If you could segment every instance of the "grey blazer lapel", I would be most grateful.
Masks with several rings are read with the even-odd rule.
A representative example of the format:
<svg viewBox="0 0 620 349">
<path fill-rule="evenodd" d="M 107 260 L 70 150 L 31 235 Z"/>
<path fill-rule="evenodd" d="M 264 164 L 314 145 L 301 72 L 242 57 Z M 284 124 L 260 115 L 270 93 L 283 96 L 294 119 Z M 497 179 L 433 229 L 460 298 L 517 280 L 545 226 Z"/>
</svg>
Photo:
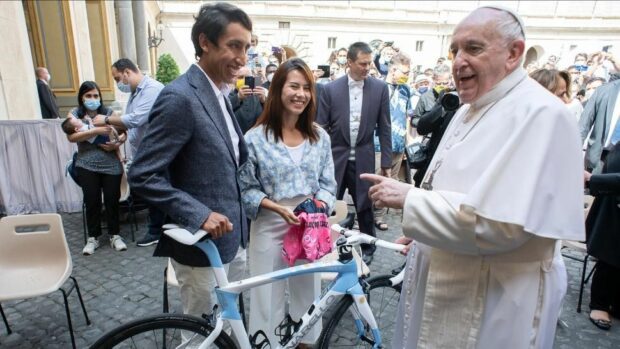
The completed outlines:
<svg viewBox="0 0 620 349">
<path fill-rule="evenodd" d="M 234 150 L 224 115 L 221 109 L 216 95 L 212 88 L 210 83 L 202 71 L 196 66 L 192 65 L 189 70 L 190 83 L 194 88 L 194 92 L 196 96 L 205 109 L 206 113 L 213 121 L 217 130 L 223 139 L 235 164 L 236 162 Z M 225 101 L 228 101 L 225 96 Z"/>
<path fill-rule="evenodd" d="M 608 95 L 606 99 L 607 101 L 605 116 L 604 122 L 605 130 L 603 134 L 606 138 L 602 140 L 603 145 L 605 143 L 608 132 L 613 132 L 612 128 L 616 125 L 611 125 L 611 121 L 613 118 L 613 114 L 615 107 L 616 102 L 618 95 L 620 92 L 620 82 L 613 88 L 609 89 Z"/>
<path fill-rule="evenodd" d="M 342 120 L 337 120 L 337 122 L 342 123 L 343 127 L 340 127 L 344 134 L 343 135 L 345 142 L 350 145 L 351 142 L 350 137 L 350 96 L 348 82 L 348 76 L 346 75 L 340 79 L 340 86 L 334 86 L 342 98 L 336 98 L 342 101 L 341 107 L 343 111 L 342 115 L 347 117 L 343 117 Z M 339 82 L 338 80 L 333 83 Z M 334 101 L 331 102 L 334 103 Z"/>
</svg>

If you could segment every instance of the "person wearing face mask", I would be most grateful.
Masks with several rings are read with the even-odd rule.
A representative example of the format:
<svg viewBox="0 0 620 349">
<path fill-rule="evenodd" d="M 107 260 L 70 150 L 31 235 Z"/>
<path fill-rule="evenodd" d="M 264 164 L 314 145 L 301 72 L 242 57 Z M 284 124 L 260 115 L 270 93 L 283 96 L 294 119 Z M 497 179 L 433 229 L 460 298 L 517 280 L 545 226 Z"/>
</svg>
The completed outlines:
<svg viewBox="0 0 620 349">
<path fill-rule="evenodd" d="M 282 257 L 284 237 L 291 226 L 301 224 L 294 212 L 294 208 L 308 198 L 314 199 L 331 212 L 334 206 L 337 186 L 334 176 L 334 167 L 329 134 L 314 122 L 316 107 L 315 83 L 310 68 L 299 58 L 292 58 L 283 63 L 276 71 L 264 112 L 256 124 L 245 136 L 248 149 L 248 161 L 239 169 L 239 179 L 243 208 L 252 222 L 250 230 L 251 239 L 248 251 L 250 271 L 253 276 L 288 267 Z M 293 321 L 298 322 L 307 309 L 307 305 L 320 296 L 320 279 L 316 273 L 294 277 L 289 280 L 287 288 L 285 281 L 254 288 L 250 292 L 251 306 L 248 332 L 257 333 L 260 329 L 266 336 L 273 348 L 279 343 L 274 331 L 286 316 L 285 309 L 285 288 L 289 291 L 289 315 Z M 302 339 L 299 348 L 307 348 L 319 338 L 321 329 L 320 321 Z M 300 260 L 297 264 L 305 264 L 308 260 Z"/>
<path fill-rule="evenodd" d="M 131 93 L 130 97 L 123 115 L 119 116 L 98 116 L 92 122 L 97 126 L 111 125 L 128 130 L 128 137 L 131 153 L 131 158 L 135 158 L 139 145 L 147 127 L 148 117 L 152 107 L 164 86 L 159 82 L 143 74 L 133 62 L 126 58 L 121 58 L 112 65 L 112 74 L 119 90 L 124 93 Z M 161 234 L 161 227 L 164 223 L 165 215 L 153 206 L 149 206 L 149 219 L 148 230 L 142 238 L 138 240 L 136 244 L 142 247 L 152 245 L 157 243 Z"/>
<path fill-rule="evenodd" d="M 604 79 L 599 77 L 595 77 L 588 80 L 585 86 L 585 95 L 582 103 L 583 103 L 584 107 L 588 100 L 592 97 L 594 93 L 598 88 L 606 83 Z"/>
<path fill-rule="evenodd" d="M 411 92 L 407 83 L 410 71 L 411 60 L 408 56 L 402 53 L 398 53 L 392 57 L 388 67 L 388 73 L 385 80 L 389 89 L 389 107 L 391 130 L 391 146 L 392 150 L 391 169 L 391 177 L 398 180 L 404 152 L 407 132 L 407 119 L 412 116 L 413 110 L 411 106 Z M 387 223 L 383 221 L 386 211 L 385 209 L 378 209 L 374 208 L 374 224 L 377 229 L 384 231 L 388 229 Z M 381 174 L 381 146 L 378 135 L 375 133 L 374 139 L 375 157 L 375 173 Z"/>
<path fill-rule="evenodd" d="M 411 107 L 415 110 L 416 107 L 421 96 L 425 94 L 429 89 L 431 82 L 430 78 L 424 74 L 419 74 L 415 79 L 415 81 L 413 85 Z"/>
<path fill-rule="evenodd" d="M 347 54 L 348 50 L 345 47 L 341 48 L 337 51 L 336 60 L 337 66 L 338 64 L 339 71 L 342 74 L 339 77 L 345 74 L 346 69 L 347 65 Z"/>
<path fill-rule="evenodd" d="M 438 65 L 433 70 L 433 85 L 432 89 L 428 89 L 423 93 L 421 95 L 413 113 L 412 125 L 417 128 L 417 123 L 420 117 L 429 112 L 433 107 L 442 91 L 450 86 L 451 76 L 450 67 L 446 65 Z"/>
<path fill-rule="evenodd" d="M 269 63 L 265 69 L 266 80 L 262 85 L 267 91 L 270 87 L 270 85 L 276 70 L 277 70 L 278 66 L 277 64 L 273 64 Z"/>
<path fill-rule="evenodd" d="M 49 81 L 51 80 L 51 76 L 46 68 L 42 67 L 38 67 L 35 71 L 37 79 L 36 83 L 42 117 L 44 119 L 55 119 L 60 117 L 59 110 L 57 105 L 56 98 L 49 86 Z"/>
<path fill-rule="evenodd" d="M 82 251 L 84 255 L 91 255 L 99 246 L 99 238 L 101 234 L 101 204 L 102 192 L 105 209 L 108 233 L 112 248 L 118 251 L 123 251 L 127 249 L 126 245 L 120 235 L 119 210 L 120 187 L 123 170 L 121 162 L 117 154 L 119 147 L 125 140 L 125 134 L 121 135 L 117 142 L 112 141 L 102 144 L 92 141 L 94 137 L 101 135 L 106 136 L 110 134 L 112 126 L 102 127 L 93 127 L 92 120 L 97 116 L 110 117 L 113 113 L 112 109 L 105 106 L 101 100 L 101 93 L 97 84 L 92 81 L 85 81 L 80 87 L 78 94 L 78 106 L 70 111 L 67 118 L 75 119 L 88 128 L 81 132 L 68 133 L 67 137 L 70 142 L 77 143 L 78 149 L 75 165 L 77 169 L 78 180 L 83 192 L 88 232 L 87 242 Z"/>
</svg>

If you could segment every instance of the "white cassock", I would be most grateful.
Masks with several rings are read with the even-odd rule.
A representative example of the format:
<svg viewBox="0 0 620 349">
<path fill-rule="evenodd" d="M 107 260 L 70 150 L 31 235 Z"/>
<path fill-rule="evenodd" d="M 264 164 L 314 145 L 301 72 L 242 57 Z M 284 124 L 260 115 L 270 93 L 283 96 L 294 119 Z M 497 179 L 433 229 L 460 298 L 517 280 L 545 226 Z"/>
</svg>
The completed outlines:
<svg viewBox="0 0 620 349">
<path fill-rule="evenodd" d="M 432 191 L 413 188 L 408 192 L 403 212 L 403 232 L 417 242 L 410 252 L 392 348 L 503 348 L 552 348 L 556 324 L 566 286 L 566 273 L 563 262 L 555 248 L 558 239 L 584 240 L 583 193 L 583 167 L 579 134 L 573 117 L 559 99 L 528 77 L 523 69 L 519 68 L 506 77 L 490 91 L 473 103 L 461 107 L 446 131 L 429 167 L 424 182 L 432 184 Z"/>
</svg>

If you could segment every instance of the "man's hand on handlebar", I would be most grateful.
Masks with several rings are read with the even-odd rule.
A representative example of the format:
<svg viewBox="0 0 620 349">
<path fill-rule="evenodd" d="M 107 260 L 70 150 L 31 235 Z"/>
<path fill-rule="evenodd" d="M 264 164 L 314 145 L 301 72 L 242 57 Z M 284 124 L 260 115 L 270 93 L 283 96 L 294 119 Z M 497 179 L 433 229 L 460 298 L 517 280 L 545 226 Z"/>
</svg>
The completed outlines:
<svg viewBox="0 0 620 349">
<path fill-rule="evenodd" d="M 217 239 L 221 237 L 225 234 L 233 231 L 233 224 L 229 221 L 227 217 L 221 214 L 214 212 L 212 212 L 207 219 L 203 224 L 201 228 L 206 231 L 210 234 L 212 239 Z"/>
</svg>

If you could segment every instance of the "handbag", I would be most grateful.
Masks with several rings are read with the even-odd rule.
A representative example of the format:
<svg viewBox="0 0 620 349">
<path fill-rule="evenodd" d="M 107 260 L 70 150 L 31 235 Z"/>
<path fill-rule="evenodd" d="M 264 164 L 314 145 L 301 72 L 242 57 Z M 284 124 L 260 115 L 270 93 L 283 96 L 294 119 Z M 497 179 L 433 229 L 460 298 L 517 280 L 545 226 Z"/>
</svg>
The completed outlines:
<svg viewBox="0 0 620 349">
<path fill-rule="evenodd" d="M 68 174 L 78 186 L 82 186 L 79 182 L 77 173 L 77 169 L 75 165 L 77 158 L 77 152 L 75 152 L 72 156 L 71 160 L 69 160 L 66 166 L 66 172 L 65 176 Z"/>
<path fill-rule="evenodd" d="M 428 158 L 428 139 L 424 138 L 421 142 L 415 142 L 409 145 L 405 148 L 405 152 L 408 164 L 410 168 L 415 169 L 422 169 L 427 162 Z"/>
</svg>

